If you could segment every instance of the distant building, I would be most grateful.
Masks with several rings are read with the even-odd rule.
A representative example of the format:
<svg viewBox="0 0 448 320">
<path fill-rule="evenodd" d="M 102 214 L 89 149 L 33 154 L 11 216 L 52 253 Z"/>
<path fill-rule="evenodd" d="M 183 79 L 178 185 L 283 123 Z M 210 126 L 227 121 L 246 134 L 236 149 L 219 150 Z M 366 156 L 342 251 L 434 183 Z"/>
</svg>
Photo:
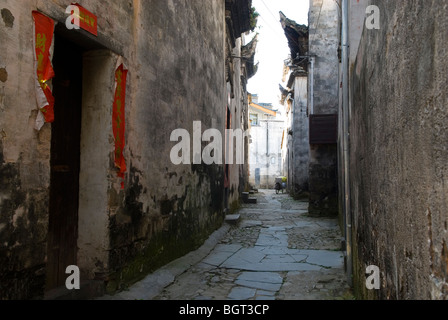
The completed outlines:
<svg viewBox="0 0 448 320">
<path fill-rule="evenodd" d="M 261 189 L 273 188 L 275 184 L 275 178 L 282 176 L 282 154 L 281 147 L 284 125 L 284 121 L 280 112 L 273 110 L 273 105 L 268 103 L 258 103 L 258 96 L 252 96 L 252 101 L 249 106 L 250 130 L 250 137 L 251 141 L 249 151 L 250 173 L 249 181 L 252 186 Z"/>
<path fill-rule="evenodd" d="M 289 59 L 285 65 L 285 84 L 286 88 L 282 88 L 282 101 L 285 107 L 285 125 L 282 142 L 283 164 L 283 175 L 288 178 L 288 190 L 291 196 L 298 198 L 308 198 L 309 194 L 309 168 L 310 154 L 308 106 L 307 101 L 308 93 L 307 89 L 308 85 L 308 74 L 303 68 L 292 65 Z"/>
<path fill-rule="evenodd" d="M 293 195 L 308 197 L 310 203 L 309 210 L 311 215 L 337 216 L 339 212 L 338 201 L 338 161 L 337 134 L 339 95 L 339 61 L 338 57 L 339 39 L 338 28 L 339 24 L 338 7 L 334 1 L 311 1 L 310 14 L 310 26 L 300 25 L 289 19 L 281 12 L 280 20 L 292 54 L 285 64 L 284 80 L 285 88 L 281 88 L 283 102 L 287 109 L 288 129 L 287 133 L 288 139 L 284 142 L 288 148 L 285 163 L 290 178 L 289 189 Z"/>
</svg>

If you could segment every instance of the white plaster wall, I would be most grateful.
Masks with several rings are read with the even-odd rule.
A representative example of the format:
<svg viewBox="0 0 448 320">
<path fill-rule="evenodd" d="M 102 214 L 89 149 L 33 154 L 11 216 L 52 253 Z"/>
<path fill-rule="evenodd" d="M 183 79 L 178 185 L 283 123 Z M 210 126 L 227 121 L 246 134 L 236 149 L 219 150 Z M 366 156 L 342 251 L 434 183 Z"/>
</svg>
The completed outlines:
<svg viewBox="0 0 448 320">
<path fill-rule="evenodd" d="M 272 187 L 274 185 L 276 177 L 282 176 L 282 150 L 281 145 L 285 123 L 283 119 L 269 118 L 260 114 L 259 123 L 260 121 L 260 126 L 253 126 L 250 133 L 252 141 L 249 152 L 250 170 L 250 184 L 256 187 L 260 187 L 261 186 L 256 184 L 256 169 L 260 169 L 261 185 L 262 188 Z M 267 131 L 269 125 L 269 138 Z M 275 163 L 270 162 L 275 158 Z"/>
</svg>

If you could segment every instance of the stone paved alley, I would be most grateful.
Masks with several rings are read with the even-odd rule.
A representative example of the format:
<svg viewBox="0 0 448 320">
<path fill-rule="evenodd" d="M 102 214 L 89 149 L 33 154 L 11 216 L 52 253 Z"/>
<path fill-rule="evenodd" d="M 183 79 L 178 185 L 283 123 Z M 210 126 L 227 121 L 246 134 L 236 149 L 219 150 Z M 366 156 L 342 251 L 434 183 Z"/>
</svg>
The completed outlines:
<svg viewBox="0 0 448 320">
<path fill-rule="evenodd" d="M 308 203 L 294 200 L 286 194 L 277 194 L 272 190 L 262 190 L 253 196 L 258 200 L 258 204 L 245 204 L 238 213 L 241 217 L 236 224 L 228 224 L 213 234 L 203 247 L 167 265 L 125 291 L 112 297 L 104 297 L 101 299 L 128 300 L 324 300 L 353 299 L 344 274 L 343 255 L 341 251 L 341 234 L 336 219 L 308 217 Z"/>
</svg>

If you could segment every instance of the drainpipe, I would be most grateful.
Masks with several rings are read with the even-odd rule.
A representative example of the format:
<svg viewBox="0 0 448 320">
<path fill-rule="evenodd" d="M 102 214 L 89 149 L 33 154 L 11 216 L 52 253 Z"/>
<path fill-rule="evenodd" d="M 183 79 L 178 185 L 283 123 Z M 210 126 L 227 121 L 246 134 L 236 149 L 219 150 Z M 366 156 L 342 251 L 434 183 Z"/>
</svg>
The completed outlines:
<svg viewBox="0 0 448 320">
<path fill-rule="evenodd" d="M 269 122 L 270 117 L 269 115 L 267 116 L 266 127 L 267 125 L 266 130 L 266 154 L 269 159 L 270 152 L 269 143 Z M 270 162 L 268 160 L 268 168 Z"/>
<path fill-rule="evenodd" d="M 348 0 L 342 0 L 342 38 L 343 90 L 343 148 L 344 182 L 345 234 L 347 261 L 346 269 L 349 285 L 353 286 L 353 281 L 352 277 L 353 271 L 352 238 L 352 222 L 350 198 L 350 190 L 349 143 L 350 139 L 349 124 L 349 49 L 349 17 Z"/>
<path fill-rule="evenodd" d="M 315 59 L 314 55 L 309 57 L 310 61 L 310 82 L 309 86 L 310 86 L 309 90 L 310 94 L 310 115 L 313 115 L 314 113 L 314 73 Z"/>
</svg>

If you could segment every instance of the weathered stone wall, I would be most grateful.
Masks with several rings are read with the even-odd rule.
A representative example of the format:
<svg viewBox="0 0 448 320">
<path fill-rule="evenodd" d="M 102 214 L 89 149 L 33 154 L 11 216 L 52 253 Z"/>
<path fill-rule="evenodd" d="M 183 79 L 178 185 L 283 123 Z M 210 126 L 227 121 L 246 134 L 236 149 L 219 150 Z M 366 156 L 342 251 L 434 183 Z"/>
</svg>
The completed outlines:
<svg viewBox="0 0 448 320">
<path fill-rule="evenodd" d="M 363 34 L 364 27 L 366 20 L 366 9 L 369 4 L 369 0 L 358 0 L 355 2 L 349 2 L 349 38 L 350 46 L 349 50 L 350 64 L 354 63 L 356 59 L 362 34 Z"/>
<path fill-rule="evenodd" d="M 310 55 L 315 56 L 314 75 L 314 104 L 313 108 L 315 114 L 335 114 L 338 110 L 338 94 L 339 60 L 338 56 L 339 42 L 339 7 L 336 1 L 324 0 L 311 0 L 309 16 L 309 33 Z"/>
<path fill-rule="evenodd" d="M 111 278 L 114 287 L 142 276 L 173 259 L 181 256 L 199 246 L 223 221 L 223 167 L 216 165 L 173 165 L 170 160 L 170 150 L 176 143 L 170 142 L 170 133 L 176 129 L 186 129 L 193 136 L 193 121 L 201 121 L 203 130 L 214 128 L 224 132 L 225 121 L 226 89 L 224 70 L 224 4 L 220 1 L 145 1 L 140 3 L 134 30 L 135 44 L 135 58 L 132 80 L 133 106 L 130 107 L 128 140 L 129 174 L 125 193 L 118 193 L 114 205 L 116 209 L 110 223 L 111 237 L 110 265 L 117 271 Z"/>
<path fill-rule="evenodd" d="M 160 266 L 198 247 L 224 220 L 224 170 L 222 165 L 173 165 L 170 159 L 171 148 L 177 143 L 170 141 L 171 131 L 184 128 L 193 135 L 193 121 L 202 121 L 202 131 L 210 128 L 219 129 L 224 135 L 227 98 L 225 70 L 225 1 L 181 1 L 167 0 L 101 2 L 86 0 L 79 3 L 98 16 L 99 37 L 88 36 L 81 30 L 80 42 L 103 50 L 90 52 L 84 57 L 84 86 L 89 85 L 83 96 L 83 127 L 81 153 L 79 245 L 78 258 L 84 280 L 105 280 L 110 292 L 123 288 Z M 70 1 L 18 1 L 6 0 L 1 3 L 0 36 L 2 46 L 0 60 L 0 299 L 22 299 L 42 296 L 45 292 L 47 231 L 50 176 L 51 126 L 47 124 L 40 132 L 33 129 L 37 113 L 34 94 L 33 33 L 32 10 L 39 10 L 60 23 L 65 23 L 65 9 Z M 125 181 L 125 189 L 121 190 L 113 163 L 112 106 L 114 83 L 112 68 L 120 55 L 129 70 L 126 109 L 127 128 L 125 156 L 128 168 Z M 235 191 L 231 201 L 237 200 L 240 177 L 238 167 L 233 182 Z M 240 104 L 233 103 L 235 118 L 241 117 Z M 244 99 L 244 92 L 238 87 L 237 99 Z M 89 192 L 96 184 L 99 198 Z M 102 56 L 101 64 L 94 62 Z M 91 156 L 91 168 L 87 160 Z"/>
<path fill-rule="evenodd" d="M 397 299 L 446 299 L 448 295 L 448 285 L 446 281 L 448 274 L 448 191 L 447 187 L 448 167 L 448 130 L 447 91 L 448 55 L 447 51 L 448 35 L 447 1 L 416 1 L 371 1 L 380 8 L 381 18 L 380 30 L 365 30 L 361 41 L 355 68 L 352 73 L 351 146 L 351 202 L 354 232 L 354 273 L 357 294 L 362 298 Z M 381 287 L 379 291 L 365 289 L 365 268 L 374 264 L 380 268 Z"/>
<path fill-rule="evenodd" d="M 28 1 L 19 2 L 13 1 L 1 1 L 0 36 L 1 48 L 0 53 L 0 68 L 3 75 L 0 84 L 0 130 L 1 134 L 0 155 L 0 299 L 18 299 L 42 293 L 45 282 L 45 264 L 48 221 L 49 188 L 50 178 L 49 145 L 51 130 L 47 127 L 38 132 L 33 129 L 37 113 L 34 87 L 33 26 L 31 11 L 36 9 L 35 3 Z"/>
<path fill-rule="evenodd" d="M 285 99 L 286 118 L 283 136 L 282 156 L 284 161 L 283 166 L 283 175 L 288 178 L 288 191 L 290 195 L 298 199 L 303 198 L 308 198 L 309 182 L 309 161 L 310 155 L 309 132 L 308 101 L 308 82 L 307 73 L 303 71 L 301 72 L 289 73 L 290 78 L 286 86 L 291 86 L 292 88 L 287 87 L 293 95 L 288 95 Z"/>
<path fill-rule="evenodd" d="M 290 152 L 293 152 L 293 159 L 294 167 L 292 168 L 293 178 L 292 192 L 294 196 L 301 197 L 307 196 L 309 189 L 309 166 L 310 156 L 309 133 L 309 123 L 307 102 L 308 96 L 307 83 L 308 85 L 308 79 L 306 75 L 297 77 L 294 83 L 294 94 L 293 137 Z"/>
<path fill-rule="evenodd" d="M 314 59 L 314 70 L 309 70 L 314 74 L 311 78 L 313 89 L 313 94 L 310 98 L 309 108 L 312 114 L 337 114 L 339 102 L 339 59 L 338 55 L 340 30 L 339 7 L 337 1 L 323 0 L 311 0 L 309 16 L 309 53 Z M 338 202 L 337 145 L 312 145 L 311 150 L 309 176 L 310 206 L 310 213 L 314 215 L 338 215 Z"/>
<path fill-rule="evenodd" d="M 245 43 L 244 36 L 236 40 L 236 44 L 230 54 L 231 68 L 229 76 L 233 78 L 227 86 L 228 90 L 228 96 L 227 105 L 231 115 L 230 128 L 234 132 L 238 130 L 244 133 L 247 129 L 248 119 L 248 96 L 246 88 L 246 84 L 247 80 L 243 72 L 244 67 L 241 59 L 242 53 L 242 47 Z M 245 137 L 243 141 L 237 136 L 231 143 L 228 139 L 227 143 L 229 149 L 232 142 L 233 150 L 233 159 L 230 159 L 230 149 L 228 154 L 229 166 L 229 183 L 230 183 L 226 209 L 231 213 L 238 209 L 240 205 L 241 194 L 247 189 L 248 178 L 247 165 L 247 159 L 243 158 L 241 162 L 237 159 L 236 150 L 238 148 L 248 154 L 247 145 L 248 139 Z M 228 37 L 228 44 L 231 48 L 230 40 Z"/>
</svg>

